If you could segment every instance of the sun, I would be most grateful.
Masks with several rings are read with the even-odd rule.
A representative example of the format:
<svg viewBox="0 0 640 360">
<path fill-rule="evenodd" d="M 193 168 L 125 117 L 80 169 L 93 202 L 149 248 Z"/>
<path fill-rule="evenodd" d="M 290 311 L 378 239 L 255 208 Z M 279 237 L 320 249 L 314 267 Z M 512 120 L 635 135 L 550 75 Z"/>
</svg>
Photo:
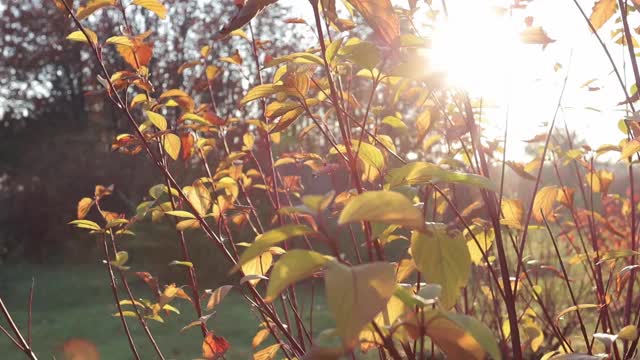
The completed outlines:
<svg viewBox="0 0 640 360">
<path fill-rule="evenodd" d="M 519 34 L 524 26 L 522 19 L 517 19 L 498 3 L 490 1 L 450 1 L 447 17 L 441 14 L 440 19 L 433 28 L 432 39 L 432 48 L 429 55 L 429 63 L 433 70 L 444 73 L 449 86 L 466 91 L 473 97 L 481 97 L 493 101 L 502 101 L 510 94 L 521 79 L 521 70 L 527 67 L 526 46 L 520 42 Z"/>
</svg>

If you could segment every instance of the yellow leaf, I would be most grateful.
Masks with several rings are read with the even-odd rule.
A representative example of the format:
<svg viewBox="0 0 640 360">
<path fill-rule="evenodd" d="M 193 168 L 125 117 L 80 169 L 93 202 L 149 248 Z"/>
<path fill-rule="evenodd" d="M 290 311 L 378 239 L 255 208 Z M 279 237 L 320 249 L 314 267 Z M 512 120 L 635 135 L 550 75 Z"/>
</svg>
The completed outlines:
<svg viewBox="0 0 640 360">
<path fill-rule="evenodd" d="M 270 280 L 268 286 L 265 300 L 269 302 L 273 301 L 284 289 L 296 282 L 306 278 L 325 265 L 329 258 L 317 252 L 306 250 L 295 249 L 287 252 L 281 256 L 274 266 L 270 276 Z"/>
<path fill-rule="evenodd" d="M 464 238 L 460 232 L 456 231 L 448 232 L 445 224 L 430 224 L 425 232 L 413 231 L 411 239 L 411 252 L 416 266 L 422 274 L 425 282 L 442 285 L 442 292 L 440 298 L 440 302 L 444 308 L 452 308 L 458 299 L 460 288 L 466 286 L 471 271 L 471 258 Z"/>
<path fill-rule="evenodd" d="M 89 0 L 85 6 L 79 8 L 76 16 L 79 21 L 84 19 L 99 9 L 106 7 L 116 6 L 116 0 Z"/>
<path fill-rule="evenodd" d="M 133 47 L 134 45 L 133 41 L 126 36 L 115 36 L 108 38 L 106 41 L 107 44 L 120 45 L 129 47 Z"/>
<path fill-rule="evenodd" d="M 350 348 L 354 346 L 363 327 L 375 318 L 378 313 L 383 310 L 396 289 L 394 269 L 390 263 L 378 262 L 349 267 L 334 261 L 328 263 L 328 269 L 325 274 L 325 288 L 328 306 L 336 322 L 337 331 L 346 347 Z"/>
<path fill-rule="evenodd" d="M 554 205 L 557 198 L 557 194 L 559 189 L 557 186 L 547 186 L 539 189 L 535 197 L 532 210 L 534 218 L 539 222 L 544 222 L 543 215 L 550 222 L 555 221 Z"/>
<path fill-rule="evenodd" d="M 523 205 L 521 200 L 517 199 L 509 199 L 503 198 L 501 205 L 501 209 L 503 218 L 500 220 L 501 224 L 508 226 L 515 229 L 523 229 L 522 219 L 524 211 Z"/>
<path fill-rule="evenodd" d="M 272 255 L 268 250 L 258 257 L 256 257 L 246 263 L 241 267 L 242 271 L 245 275 L 245 278 L 251 277 L 248 281 L 255 286 L 269 270 L 272 264 L 273 259 Z"/>
<path fill-rule="evenodd" d="M 634 325 L 627 325 L 620 330 L 618 334 L 618 338 L 619 338 L 626 341 L 633 341 L 637 339 L 638 337 L 638 328 Z"/>
<path fill-rule="evenodd" d="M 481 253 L 486 254 L 493 243 L 495 238 L 495 235 L 493 229 L 486 230 L 480 227 L 479 231 L 474 231 L 475 241 L 470 235 L 468 240 L 467 245 L 472 262 L 477 265 L 483 265 L 487 263 Z M 480 247 L 477 247 L 479 243 Z"/>
<path fill-rule="evenodd" d="M 162 19 L 166 19 L 167 10 L 165 6 L 161 2 L 157 0 L 134 0 L 131 4 L 140 6 L 150 11 L 151 11 L 157 15 Z"/>
<path fill-rule="evenodd" d="M 167 153 L 173 160 L 177 160 L 180 153 L 181 143 L 180 137 L 172 133 L 168 133 L 163 136 L 163 144 L 164 148 Z"/>
<path fill-rule="evenodd" d="M 636 153 L 640 151 L 640 140 L 636 139 L 627 142 L 622 146 L 620 160 L 625 159 L 625 160 L 631 157 Z"/>
<path fill-rule="evenodd" d="M 430 311 L 422 316 L 423 323 L 426 327 L 425 332 L 445 354 L 448 359 L 470 359 L 481 360 L 486 359 L 488 354 L 492 358 L 498 360 L 502 359 L 501 353 L 494 336 L 486 326 L 479 321 L 469 316 L 453 313 L 445 313 L 438 311 Z"/>
<path fill-rule="evenodd" d="M 595 30 L 599 29 L 616 13 L 617 7 L 617 0 L 598 0 L 594 5 L 590 19 L 589 19 Z"/>
<path fill-rule="evenodd" d="M 270 360 L 274 359 L 276 355 L 280 348 L 280 344 L 275 344 L 256 352 L 253 356 L 253 360 Z"/>
<path fill-rule="evenodd" d="M 388 224 L 394 224 L 418 229 L 424 226 L 423 214 L 403 195 L 399 193 L 391 191 L 369 191 L 361 194 L 349 201 L 341 213 L 338 222 L 342 224 L 360 221 L 370 221 Z"/>
<path fill-rule="evenodd" d="M 97 44 L 98 40 L 96 33 L 89 29 L 85 28 L 85 32 L 87 33 L 88 39 L 82 31 L 78 30 L 71 33 L 67 36 L 67 39 L 73 41 L 87 43 L 89 43 L 90 40 L 92 44 Z"/>
<path fill-rule="evenodd" d="M 305 225 L 289 224 L 291 225 L 285 225 L 281 227 L 273 229 L 257 236 L 255 240 L 241 255 L 237 264 L 232 271 L 237 271 L 239 267 L 263 253 L 273 246 L 279 243 L 294 237 L 308 235 L 314 233 L 314 230 Z"/>
<path fill-rule="evenodd" d="M 149 119 L 159 130 L 163 131 L 167 129 L 167 122 L 163 115 L 150 111 L 145 111 Z"/>
<path fill-rule="evenodd" d="M 270 330 L 268 329 L 260 329 L 253 338 L 252 341 L 252 347 L 255 348 L 261 344 L 270 334 Z"/>
<path fill-rule="evenodd" d="M 213 65 L 209 65 L 206 69 L 206 74 L 207 80 L 211 81 L 215 79 L 215 78 L 219 73 L 219 69 L 217 66 Z"/>
<path fill-rule="evenodd" d="M 220 304 L 222 300 L 228 293 L 233 287 L 232 285 L 225 285 L 218 288 L 214 291 L 212 292 L 210 297 L 206 306 L 207 310 L 211 310 L 215 308 L 218 304 Z"/>
<path fill-rule="evenodd" d="M 183 191 L 189 201 L 200 215 L 204 217 L 210 208 L 211 208 L 212 202 L 211 194 L 206 186 L 200 181 L 196 181 L 192 186 L 188 186 L 183 189 Z"/>
<path fill-rule="evenodd" d="M 81 199 L 78 203 L 77 208 L 77 218 L 80 219 L 84 219 L 90 210 L 94 203 L 94 200 L 90 198 L 86 197 Z"/>
</svg>

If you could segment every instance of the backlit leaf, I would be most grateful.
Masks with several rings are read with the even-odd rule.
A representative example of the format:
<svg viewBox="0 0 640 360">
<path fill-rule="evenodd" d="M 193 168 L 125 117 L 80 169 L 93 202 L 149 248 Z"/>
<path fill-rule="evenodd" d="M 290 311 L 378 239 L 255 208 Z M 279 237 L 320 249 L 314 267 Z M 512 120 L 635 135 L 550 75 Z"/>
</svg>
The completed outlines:
<svg viewBox="0 0 640 360">
<path fill-rule="evenodd" d="M 278 0 L 247 0 L 244 5 L 237 14 L 233 17 L 229 23 L 220 30 L 220 34 L 227 34 L 244 26 L 245 25 L 267 6 L 276 2 Z"/>
<path fill-rule="evenodd" d="M 270 360 L 274 359 L 280 348 L 280 344 L 274 344 L 257 352 L 253 354 L 253 360 Z"/>
<path fill-rule="evenodd" d="M 555 221 L 554 205 L 557 198 L 557 194 L 560 189 L 556 186 L 547 186 L 538 190 L 535 196 L 532 210 L 534 219 L 540 222 L 544 222 L 543 215 L 548 221 L 552 222 Z"/>
<path fill-rule="evenodd" d="M 279 243 L 294 237 L 309 235 L 314 233 L 314 230 L 305 225 L 298 225 L 292 224 L 273 229 L 262 234 L 256 237 L 255 241 L 243 252 L 239 259 L 238 264 L 234 267 L 234 271 L 238 271 L 239 267 L 263 253 L 273 246 Z"/>
<path fill-rule="evenodd" d="M 88 36 L 88 39 L 82 31 L 78 30 L 71 33 L 67 36 L 67 39 L 73 41 L 80 42 L 89 43 L 90 40 L 92 44 L 97 44 L 98 40 L 98 35 L 97 37 L 96 33 L 89 29 L 86 28 L 84 29 Z"/>
<path fill-rule="evenodd" d="M 140 6 L 154 13 L 162 19 L 166 19 L 167 10 L 165 6 L 158 0 L 134 0 L 131 4 Z"/>
<path fill-rule="evenodd" d="M 115 6 L 118 0 L 89 0 L 85 6 L 81 6 L 77 11 L 76 16 L 78 20 L 82 20 L 101 8 Z"/>
<path fill-rule="evenodd" d="M 369 191 L 355 197 L 349 201 L 341 213 L 338 222 L 342 224 L 360 221 L 369 221 L 390 224 L 395 224 L 415 228 L 422 228 L 424 223 L 423 216 L 421 212 L 403 195 L 399 193 L 391 191 Z"/>
<path fill-rule="evenodd" d="M 411 253 L 415 263 L 427 282 L 442 285 L 442 293 L 440 302 L 444 308 L 451 308 L 456 302 L 459 295 L 460 288 L 466 286 L 471 271 L 471 258 L 464 238 L 460 232 L 456 231 L 448 232 L 445 224 L 429 224 L 426 232 L 414 231 L 411 238 Z"/>
<path fill-rule="evenodd" d="M 246 275 L 240 281 L 241 284 L 247 281 L 254 285 L 258 283 L 261 280 L 267 279 L 265 276 L 269 270 L 272 264 L 273 258 L 272 254 L 268 250 L 259 256 L 249 260 L 241 266 L 242 272 Z"/>
<path fill-rule="evenodd" d="M 350 348 L 354 346 L 363 327 L 372 320 L 379 312 L 383 310 L 396 288 L 395 276 L 393 266 L 388 263 L 378 262 L 349 267 L 334 261 L 329 263 L 325 276 L 325 287 L 328 306 L 336 322 L 337 331 L 343 341 L 344 345 Z"/>
<path fill-rule="evenodd" d="M 164 148 L 167 153 L 173 160 L 177 160 L 180 154 L 181 142 L 180 137 L 172 133 L 168 133 L 163 136 L 163 144 Z"/>
<path fill-rule="evenodd" d="M 193 186 L 188 186 L 183 189 L 183 191 L 189 201 L 200 215 L 203 216 L 211 209 L 212 201 L 211 194 L 206 186 L 200 181 L 193 182 Z"/>
<path fill-rule="evenodd" d="M 149 119 L 159 130 L 163 131 L 167 129 L 167 122 L 163 115 L 150 111 L 145 111 Z"/>
<path fill-rule="evenodd" d="M 106 41 L 107 44 L 120 45 L 129 47 L 133 47 L 135 45 L 134 44 L 130 38 L 126 36 L 114 36 L 109 38 Z"/>
<path fill-rule="evenodd" d="M 281 256 L 272 269 L 265 299 L 268 302 L 275 300 L 280 293 L 289 286 L 296 282 L 306 278 L 324 266 L 328 260 L 326 256 L 316 252 L 307 250 L 294 249 L 287 252 Z"/>
<path fill-rule="evenodd" d="M 484 360 L 489 354 L 492 359 L 500 360 L 502 357 L 495 337 L 487 327 L 479 321 L 469 316 L 453 313 L 445 313 L 438 311 L 425 313 L 424 320 L 426 327 L 425 332 L 445 354 L 450 359 L 471 359 Z"/>
<path fill-rule="evenodd" d="M 598 0 L 594 5 L 590 19 L 589 19 L 595 30 L 599 30 L 616 12 L 617 8 L 617 0 Z"/>
<path fill-rule="evenodd" d="M 400 35 L 400 27 L 398 18 L 394 10 L 390 0 L 347 0 L 363 17 L 367 23 L 373 30 L 379 40 L 383 41 L 387 45 L 393 44 Z"/>
</svg>

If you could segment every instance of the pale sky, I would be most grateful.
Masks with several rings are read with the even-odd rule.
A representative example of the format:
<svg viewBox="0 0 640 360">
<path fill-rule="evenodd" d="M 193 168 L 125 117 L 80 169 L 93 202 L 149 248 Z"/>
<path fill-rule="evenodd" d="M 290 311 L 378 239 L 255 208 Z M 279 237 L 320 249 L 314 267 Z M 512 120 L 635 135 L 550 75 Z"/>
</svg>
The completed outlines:
<svg viewBox="0 0 640 360">
<path fill-rule="evenodd" d="M 468 78 L 467 74 L 474 74 L 470 91 L 479 96 L 484 83 L 490 89 L 485 96 L 494 99 L 500 106 L 492 112 L 489 118 L 492 136 L 502 136 L 507 107 L 509 111 L 509 132 L 508 157 L 515 159 L 523 156 L 525 143 L 521 142 L 545 130 L 540 124 L 551 121 L 567 70 L 569 77 L 558 120 L 559 127 L 566 121 L 571 129 L 582 135 L 593 148 L 609 143 L 616 144 L 624 137 L 616 125 L 624 115 L 624 107 L 615 105 L 625 98 L 613 72 L 610 63 L 573 2 L 569 0 L 533 0 L 527 9 L 507 19 L 507 29 L 524 27 L 523 16 L 533 16 L 535 25 L 543 26 L 550 38 L 556 40 L 543 50 L 537 45 L 523 45 L 504 40 L 503 28 L 496 27 L 494 18 L 470 17 L 479 11 L 468 8 L 481 7 L 487 4 L 504 4 L 506 1 L 476 0 L 447 0 L 451 24 L 457 34 L 453 37 L 460 42 L 445 45 L 445 52 L 455 54 L 472 54 L 446 62 L 450 72 L 466 74 L 461 78 Z M 599 30 L 620 70 L 624 71 L 628 56 L 627 49 L 611 41 L 611 33 L 616 25 L 612 20 Z M 291 17 L 302 17 L 311 22 L 309 5 L 307 0 L 280 0 L 284 4 L 293 5 Z M 580 0 L 584 10 L 589 16 L 594 0 Z M 600 87 L 600 91 L 589 91 L 581 85 L 592 79 L 597 79 L 590 85 Z M 626 78 L 629 89 L 634 80 L 631 69 L 627 65 Z M 397 6 L 407 8 L 406 1 L 393 1 Z M 556 63 L 563 65 L 559 71 L 553 70 Z M 419 5 L 426 7 L 423 1 L 418 1 Z M 435 7 L 440 1 L 433 1 Z M 473 36 L 485 36 L 478 39 Z"/>
</svg>

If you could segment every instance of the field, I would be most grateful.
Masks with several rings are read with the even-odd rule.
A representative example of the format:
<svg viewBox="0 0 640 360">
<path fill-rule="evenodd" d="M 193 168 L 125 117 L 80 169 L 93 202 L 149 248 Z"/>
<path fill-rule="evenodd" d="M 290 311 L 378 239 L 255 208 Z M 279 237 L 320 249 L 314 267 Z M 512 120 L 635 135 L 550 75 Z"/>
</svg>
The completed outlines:
<svg viewBox="0 0 640 360">
<path fill-rule="evenodd" d="M 27 316 L 27 301 L 31 277 L 35 277 L 36 285 L 33 306 L 33 338 L 34 350 L 41 358 L 50 359 L 65 341 L 72 338 L 84 338 L 96 344 L 103 359 L 129 359 L 131 355 L 118 318 L 110 316 L 116 311 L 114 306 L 106 272 L 99 266 L 4 266 L 0 268 L 0 294 L 20 327 L 26 330 Z M 240 295 L 230 294 L 219 307 L 215 316 L 208 324 L 212 329 L 229 340 L 231 347 L 226 359 L 240 359 L 249 358 L 252 337 L 257 330 L 257 321 Z M 167 359 L 192 359 L 200 357 L 201 339 L 196 328 L 180 333 L 181 328 L 195 318 L 191 305 L 182 300 L 173 303 L 183 314 L 165 317 L 165 323 L 149 322 L 150 328 Z M 153 350 L 135 318 L 128 319 L 143 359 L 153 358 Z M 4 336 L 0 341 L 0 358 L 4 360 L 23 359 L 23 357 Z M 314 316 L 319 328 L 328 327 L 328 317 L 321 302 Z M 136 283 L 133 289 L 134 294 L 148 294 L 148 290 Z"/>
</svg>

